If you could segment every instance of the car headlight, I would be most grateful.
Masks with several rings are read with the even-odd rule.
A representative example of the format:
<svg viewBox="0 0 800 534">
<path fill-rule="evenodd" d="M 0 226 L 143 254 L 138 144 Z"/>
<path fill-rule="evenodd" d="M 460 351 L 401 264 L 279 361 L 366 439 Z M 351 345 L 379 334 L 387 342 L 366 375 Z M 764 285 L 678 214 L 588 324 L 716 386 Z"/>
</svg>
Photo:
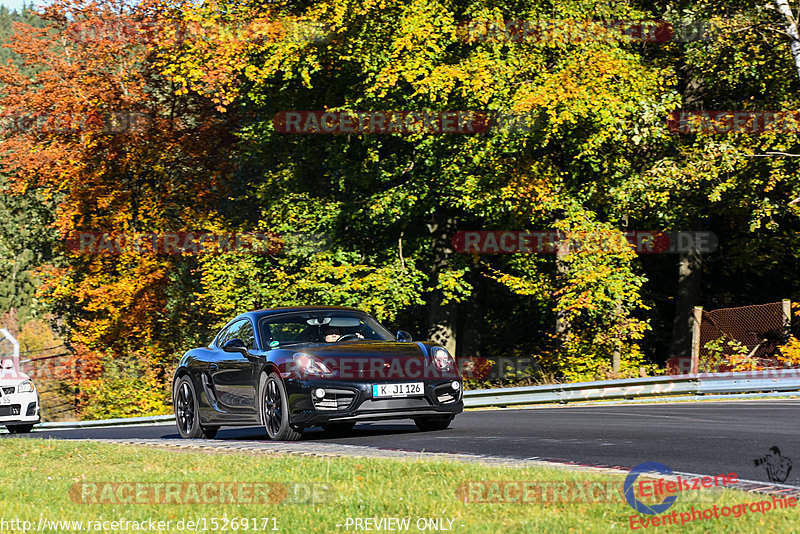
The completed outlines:
<svg viewBox="0 0 800 534">
<path fill-rule="evenodd" d="M 331 372 L 327 365 L 320 359 L 310 354 L 302 353 L 295 353 L 293 356 L 295 367 L 301 375 L 326 375 L 331 373 Z"/>
<path fill-rule="evenodd" d="M 433 347 L 431 351 L 434 367 L 439 371 L 445 372 L 454 370 L 455 365 L 455 361 L 445 348 L 441 347 Z"/>
<path fill-rule="evenodd" d="M 18 393 L 22 393 L 33 392 L 34 388 L 33 384 L 31 380 L 25 380 L 17 386 L 17 391 Z"/>
</svg>

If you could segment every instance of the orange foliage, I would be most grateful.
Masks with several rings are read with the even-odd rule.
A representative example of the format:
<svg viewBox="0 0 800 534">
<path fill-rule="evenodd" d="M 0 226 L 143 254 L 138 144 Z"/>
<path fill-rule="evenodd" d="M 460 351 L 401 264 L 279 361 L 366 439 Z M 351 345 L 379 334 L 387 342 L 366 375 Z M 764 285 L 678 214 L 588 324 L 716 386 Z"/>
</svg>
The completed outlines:
<svg viewBox="0 0 800 534">
<path fill-rule="evenodd" d="M 225 147 L 233 143 L 232 129 L 208 100 L 196 95 L 176 95 L 175 85 L 160 74 L 150 53 L 158 21 L 148 19 L 143 11 L 118 0 L 93 2 L 56 0 L 41 13 L 50 26 L 41 30 L 20 24 L 7 46 L 38 68 L 28 76 L 11 64 L 0 66 L 0 81 L 5 86 L 0 108 L 17 126 L 0 139 L 0 168 L 8 177 L 7 193 L 20 194 L 35 189 L 58 202 L 54 225 L 63 239 L 82 231 L 118 234 L 196 230 L 213 218 L 213 204 L 225 191 L 226 178 L 232 170 Z M 135 253 L 80 255 L 65 250 L 66 265 L 40 267 L 39 296 L 64 305 L 68 310 L 74 361 L 65 365 L 70 378 L 78 381 L 102 376 L 104 356 L 112 352 L 117 358 L 138 358 L 138 350 L 146 349 L 160 365 L 173 360 L 175 348 L 164 318 L 170 285 L 183 261 L 180 256 L 167 257 Z"/>
</svg>

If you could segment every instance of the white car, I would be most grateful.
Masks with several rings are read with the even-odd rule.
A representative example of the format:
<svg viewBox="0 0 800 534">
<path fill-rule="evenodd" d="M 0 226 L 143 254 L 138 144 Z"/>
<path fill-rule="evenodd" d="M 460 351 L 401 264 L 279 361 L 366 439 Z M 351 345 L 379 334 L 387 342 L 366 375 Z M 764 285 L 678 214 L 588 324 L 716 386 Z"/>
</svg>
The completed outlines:
<svg viewBox="0 0 800 534">
<path fill-rule="evenodd" d="M 30 432 L 35 424 L 40 421 L 40 411 L 38 394 L 32 380 L 25 374 L 16 369 L 11 359 L 0 360 L 0 424 L 5 425 L 8 431 L 13 434 Z"/>
</svg>

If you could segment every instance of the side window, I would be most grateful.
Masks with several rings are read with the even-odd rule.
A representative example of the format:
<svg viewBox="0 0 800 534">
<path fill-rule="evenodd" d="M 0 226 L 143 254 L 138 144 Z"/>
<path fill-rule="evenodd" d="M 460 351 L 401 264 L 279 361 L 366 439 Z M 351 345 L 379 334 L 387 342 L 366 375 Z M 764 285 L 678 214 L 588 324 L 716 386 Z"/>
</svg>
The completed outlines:
<svg viewBox="0 0 800 534">
<path fill-rule="evenodd" d="M 231 339 L 238 338 L 242 340 L 248 349 L 255 349 L 255 339 L 254 330 L 251 321 L 247 318 L 236 333 L 232 335 Z"/>
<path fill-rule="evenodd" d="M 235 335 L 241 327 L 246 320 L 241 320 L 232 324 L 221 332 L 217 338 L 216 345 L 217 347 L 222 348 L 228 340 L 233 339 L 238 336 Z"/>
<path fill-rule="evenodd" d="M 213 345 L 219 348 L 221 348 L 224 344 L 224 340 L 228 332 L 230 331 L 230 327 L 226 327 L 217 335 L 214 342 L 213 341 Z"/>
</svg>

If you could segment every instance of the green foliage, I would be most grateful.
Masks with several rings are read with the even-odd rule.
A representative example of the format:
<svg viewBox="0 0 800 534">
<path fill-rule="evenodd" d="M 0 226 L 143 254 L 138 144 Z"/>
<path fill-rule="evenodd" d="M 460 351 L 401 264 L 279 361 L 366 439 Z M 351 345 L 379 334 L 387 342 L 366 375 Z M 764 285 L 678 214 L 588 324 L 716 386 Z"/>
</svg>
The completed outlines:
<svg viewBox="0 0 800 534">
<path fill-rule="evenodd" d="M 422 0 L 413 3 L 387 2 L 375 10 L 370 2 L 318 3 L 303 12 L 304 20 L 330 23 L 331 35 L 321 42 L 300 43 L 288 38 L 222 45 L 248 54 L 250 64 L 231 62 L 225 54 L 208 59 L 220 68 L 214 72 L 239 72 L 240 86 L 221 76 L 206 76 L 197 56 L 181 51 L 165 72 L 188 89 L 211 93 L 227 105 L 239 98 L 251 117 L 270 117 L 280 109 L 418 110 L 479 109 L 537 115 L 542 128 L 532 131 L 498 130 L 487 135 L 313 136 L 276 134 L 263 119 L 244 126 L 241 132 L 247 167 L 259 176 L 257 188 L 243 188 L 236 202 L 262 207 L 259 220 L 244 220 L 279 232 L 294 231 L 328 232 L 336 243 L 332 252 L 300 260 L 289 255 L 271 258 L 213 259 L 203 262 L 204 297 L 221 317 L 238 310 L 284 303 L 362 303 L 391 320 L 435 291 L 441 293 L 443 303 L 467 303 L 477 297 L 473 274 L 484 275 L 516 292 L 541 300 L 545 313 L 568 312 L 574 335 L 598 346 L 590 358 L 605 359 L 613 343 L 640 339 L 647 323 L 632 316 L 645 310 L 640 294 L 645 279 L 632 266 L 636 256 L 628 251 L 573 255 L 569 260 L 569 278 L 557 281 L 551 259 L 503 257 L 466 258 L 453 255 L 435 268 L 435 228 L 452 219 L 457 228 L 553 228 L 567 206 L 575 214 L 575 231 L 613 231 L 614 224 L 599 221 L 593 213 L 603 209 L 618 218 L 619 200 L 603 193 L 604 189 L 627 190 L 640 184 L 641 150 L 624 142 L 636 134 L 641 143 L 662 140 L 658 116 L 677 100 L 674 91 L 663 84 L 663 69 L 650 65 L 630 47 L 612 40 L 581 45 L 562 43 L 515 44 L 492 42 L 461 43 L 456 23 L 466 19 L 502 20 L 504 11 L 479 3 L 464 13 L 460 7 Z M 556 7 L 556 13 L 535 4 L 509 7 L 520 18 L 580 18 L 590 13 L 590 5 L 579 2 Z M 219 21 L 227 12 L 209 5 L 186 16 L 190 20 Z M 604 17 L 635 17 L 629 5 L 605 8 Z M 398 240 L 404 243 L 405 259 L 399 263 Z M 375 295 L 375 302 L 363 297 L 362 290 Z M 298 16 L 279 11 L 278 19 Z M 275 14 L 272 5 L 258 14 Z M 197 49 L 207 46 L 199 41 L 190 44 Z M 246 281 L 255 272 L 258 283 Z"/>
<path fill-rule="evenodd" d="M 171 395 L 170 384 L 165 382 L 162 377 L 157 376 L 155 367 L 133 359 L 129 365 L 124 365 L 111 355 L 103 360 L 104 372 L 101 378 L 82 381 L 78 399 L 78 415 L 85 420 L 102 419 L 148 415 L 162 415 L 171 413 Z"/>
<path fill-rule="evenodd" d="M 15 23 L 22 23 L 35 28 L 42 28 L 46 26 L 45 21 L 41 19 L 33 9 L 33 2 L 29 5 L 23 4 L 23 6 L 19 11 L 15 10 L 10 10 L 5 6 L 0 6 L 0 43 L 5 43 L 15 32 Z M 29 65 L 23 65 L 23 57 L 6 47 L 0 47 L 0 64 L 5 64 L 10 60 L 23 70 L 24 72 L 29 74 L 36 71 L 38 67 Z"/>
<path fill-rule="evenodd" d="M 649 363 L 638 344 L 634 343 L 620 344 L 620 370 L 616 373 L 612 372 L 612 358 L 613 350 L 606 346 L 594 344 L 577 335 L 569 335 L 563 343 L 561 349 L 555 352 L 555 358 L 551 360 L 543 357 L 543 367 L 558 372 L 564 382 L 576 382 L 622 378 L 633 378 L 641 376 L 651 376 L 660 374 L 659 366 Z"/>
<path fill-rule="evenodd" d="M 634 271 L 631 262 L 635 256 L 631 247 L 620 232 L 609 225 L 595 222 L 588 214 L 580 212 L 560 223 L 568 239 L 575 242 L 577 250 L 569 252 L 563 259 L 566 271 L 557 282 L 560 287 L 554 293 L 557 300 L 555 310 L 567 326 L 559 356 L 558 369 L 570 379 L 593 374 L 599 379 L 611 369 L 611 356 L 617 346 L 623 355 L 620 372 L 624 374 L 643 364 L 643 356 L 635 342 L 641 339 L 649 326 L 646 322 L 636 318 L 637 314 L 646 309 L 640 294 L 645 278 Z"/>
<path fill-rule="evenodd" d="M 210 310 L 217 318 L 220 325 L 233 315 L 247 310 L 281 306 L 312 305 L 332 305 L 356 307 L 366 311 L 382 321 L 394 322 L 401 310 L 424 303 L 420 298 L 422 275 L 409 260 L 402 268 L 399 263 L 378 267 L 359 263 L 352 254 L 327 252 L 308 257 L 293 258 L 293 260 L 247 256 L 220 255 L 202 260 L 204 293 L 200 298 L 200 305 Z"/>
<path fill-rule="evenodd" d="M 60 262 L 55 245 L 58 238 L 57 232 L 50 227 L 56 203 L 35 192 L 25 196 L 7 195 L 0 196 L 0 311 L 16 310 L 20 320 L 24 322 L 31 318 L 47 313 L 49 307 L 35 296 L 37 285 L 34 269 L 44 264 Z M 5 187 L 5 180 L 0 180 L 0 187 Z"/>
<path fill-rule="evenodd" d="M 705 346 L 707 353 L 707 358 L 701 358 L 700 365 L 700 372 L 720 372 L 720 367 L 728 369 L 731 371 L 747 371 L 762 370 L 763 368 L 760 362 L 751 356 L 749 348 L 736 339 L 731 339 L 724 334 L 717 339 L 707 342 Z"/>
</svg>

